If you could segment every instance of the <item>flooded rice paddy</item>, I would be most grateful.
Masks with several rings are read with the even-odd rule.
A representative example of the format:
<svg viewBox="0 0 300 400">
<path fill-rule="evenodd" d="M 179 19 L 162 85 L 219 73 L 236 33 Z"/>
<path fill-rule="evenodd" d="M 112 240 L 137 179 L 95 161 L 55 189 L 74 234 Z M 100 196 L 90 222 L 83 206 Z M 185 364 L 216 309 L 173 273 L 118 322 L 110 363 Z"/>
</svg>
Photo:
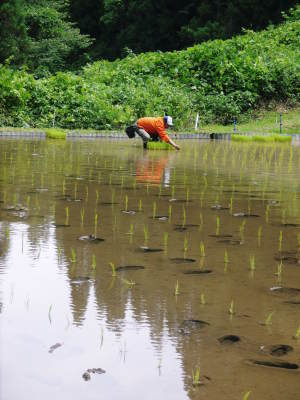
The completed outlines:
<svg viewBox="0 0 300 400">
<path fill-rule="evenodd" d="M 300 149 L 290 145 L 205 142 L 184 143 L 180 152 L 144 152 L 139 146 L 126 141 L 68 141 L 0 140 L 0 151 L 0 396 L 2 400 L 37 399 L 204 399 L 215 400 L 262 399 L 295 400 L 300 394 Z"/>
</svg>

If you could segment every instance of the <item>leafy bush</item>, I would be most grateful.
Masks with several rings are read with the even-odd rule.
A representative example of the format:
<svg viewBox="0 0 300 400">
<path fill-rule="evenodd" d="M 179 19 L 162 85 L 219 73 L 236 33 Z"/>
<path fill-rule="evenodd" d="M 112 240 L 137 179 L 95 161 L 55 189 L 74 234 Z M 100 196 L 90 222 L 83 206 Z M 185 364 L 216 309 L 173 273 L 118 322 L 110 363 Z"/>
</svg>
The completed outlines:
<svg viewBox="0 0 300 400">
<path fill-rule="evenodd" d="M 0 117 L 2 125 L 20 125 L 27 124 L 38 127 L 55 125 L 62 128 L 86 128 L 103 129 L 120 128 L 134 121 L 139 117 L 161 115 L 165 112 L 175 117 L 176 128 L 192 126 L 195 115 L 199 111 L 202 122 L 214 122 L 231 123 L 234 116 L 241 116 L 254 109 L 262 102 L 278 101 L 293 104 L 298 103 L 300 99 L 299 77 L 300 21 L 296 19 L 258 33 L 248 31 L 241 35 L 229 40 L 214 40 L 180 51 L 162 53 L 156 52 L 137 55 L 131 54 L 124 59 L 112 62 L 100 61 L 88 65 L 77 74 L 69 72 L 56 74 L 42 79 L 36 79 L 25 71 L 12 71 L 6 66 L 0 66 Z"/>
</svg>

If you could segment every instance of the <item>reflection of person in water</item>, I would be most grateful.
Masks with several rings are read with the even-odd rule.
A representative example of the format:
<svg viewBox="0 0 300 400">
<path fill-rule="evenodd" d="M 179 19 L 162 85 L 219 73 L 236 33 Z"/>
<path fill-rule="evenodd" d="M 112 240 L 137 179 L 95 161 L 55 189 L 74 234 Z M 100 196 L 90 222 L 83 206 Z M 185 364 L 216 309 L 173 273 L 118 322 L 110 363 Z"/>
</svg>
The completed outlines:
<svg viewBox="0 0 300 400">
<path fill-rule="evenodd" d="M 168 156 L 163 157 L 158 159 L 149 158 L 145 158 L 138 160 L 136 168 L 136 180 L 139 182 L 154 183 L 158 184 L 163 180 L 164 185 L 168 187 L 170 176 L 169 168 L 167 167 L 168 161 Z"/>
</svg>

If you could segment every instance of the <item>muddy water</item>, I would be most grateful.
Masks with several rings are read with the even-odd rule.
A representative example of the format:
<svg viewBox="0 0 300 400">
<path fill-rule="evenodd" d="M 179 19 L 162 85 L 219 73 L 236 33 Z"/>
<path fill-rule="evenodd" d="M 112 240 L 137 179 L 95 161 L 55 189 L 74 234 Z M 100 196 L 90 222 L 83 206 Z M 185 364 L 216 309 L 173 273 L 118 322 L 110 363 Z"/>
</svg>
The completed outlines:
<svg viewBox="0 0 300 400">
<path fill-rule="evenodd" d="M 289 145 L 240 144 L 200 142 L 186 143 L 180 152 L 143 152 L 140 147 L 121 141 L 70 141 L 66 142 L 1 140 L 0 145 L 0 348 L 0 389 L 1 399 L 110 399 L 241 399 L 251 390 L 249 399 L 297 399 L 300 392 L 300 371 L 277 366 L 300 366 L 300 339 L 294 339 L 300 324 L 300 282 L 299 244 L 300 224 L 300 149 Z M 270 346 L 279 344 L 289 345 L 294 349 L 282 355 L 282 351 Z M 239 336 L 235 342 L 223 340 L 225 335 Z M 201 386 L 192 380 L 198 369 Z"/>
</svg>

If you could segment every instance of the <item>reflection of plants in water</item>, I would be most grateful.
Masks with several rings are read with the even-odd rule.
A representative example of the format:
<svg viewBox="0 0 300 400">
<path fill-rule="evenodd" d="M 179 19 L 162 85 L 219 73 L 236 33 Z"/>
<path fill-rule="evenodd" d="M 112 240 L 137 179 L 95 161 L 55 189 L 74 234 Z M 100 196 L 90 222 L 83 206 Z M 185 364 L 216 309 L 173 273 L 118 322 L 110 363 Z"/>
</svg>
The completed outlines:
<svg viewBox="0 0 300 400">
<path fill-rule="evenodd" d="M 200 217 L 199 215 L 200 219 L 200 223 L 199 230 L 201 230 L 203 226 L 203 216 L 201 212 L 200 213 Z"/>
<path fill-rule="evenodd" d="M 172 193 L 171 197 L 174 198 L 175 198 L 175 185 L 172 185 Z"/>
<path fill-rule="evenodd" d="M 134 229 L 134 227 L 132 223 L 131 222 L 129 229 L 130 244 L 132 244 Z"/>
<path fill-rule="evenodd" d="M 65 210 L 65 225 L 69 225 L 69 207 L 66 207 Z"/>
<path fill-rule="evenodd" d="M 113 206 L 115 199 L 115 189 L 112 189 L 111 196 L 111 200 L 112 206 Z"/>
<path fill-rule="evenodd" d="M 6 227 L 5 232 L 6 238 L 9 238 L 10 236 L 10 234 L 9 227 Z"/>
<path fill-rule="evenodd" d="M 81 225 L 82 227 L 84 223 L 84 218 L 85 212 L 84 208 L 81 208 L 80 211 Z"/>
<path fill-rule="evenodd" d="M 87 185 L 86 187 L 85 190 L 86 188 L 86 193 L 85 202 L 88 202 L 89 190 Z"/>
<path fill-rule="evenodd" d="M 147 244 L 149 239 L 149 235 L 148 228 L 145 224 L 144 226 L 144 243 L 146 247 Z"/>
<path fill-rule="evenodd" d="M 194 387 L 199 386 L 201 384 L 200 379 L 200 368 L 198 367 L 197 366 L 195 372 L 193 368 L 192 373 L 192 383 Z"/>
<path fill-rule="evenodd" d="M 203 241 L 201 241 L 200 244 L 200 253 L 201 257 L 205 257 L 205 247 Z"/>
<path fill-rule="evenodd" d="M 31 196 L 30 198 L 29 194 L 26 199 L 26 206 L 29 207 L 30 205 Z M 54 204 L 55 206 L 55 201 Z"/>
<path fill-rule="evenodd" d="M 65 194 L 66 186 L 65 179 L 64 177 L 62 185 L 62 193 L 64 197 Z"/>
<path fill-rule="evenodd" d="M 130 279 L 131 280 L 123 278 L 120 280 L 126 284 L 128 288 L 131 288 L 137 283 L 135 282 L 134 281 Z"/>
<path fill-rule="evenodd" d="M 71 261 L 72 263 L 76 263 L 77 259 L 75 250 L 72 248 L 71 249 Z"/>
<path fill-rule="evenodd" d="M 231 196 L 230 199 L 229 212 L 231 216 L 233 212 L 233 196 Z"/>
<path fill-rule="evenodd" d="M 168 244 L 168 232 L 165 232 L 164 235 L 164 250 L 165 254 L 167 254 Z"/>
<path fill-rule="evenodd" d="M 112 272 L 112 276 L 115 277 L 116 275 L 115 266 L 113 262 L 110 262 L 109 264 L 111 267 Z"/>
<path fill-rule="evenodd" d="M 180 291 L 179 293 L 179 283 L 177 279 L 175 287 L 175 296 L 179 295 Z"/>
<path fill-rule="evenodd" d="M 265 212 L 265 218 L 267 224 L 269 221 L 269 216 L 270 206 L 271 205 L 267 204 Z"/>
<path fill-rule="evenodd" d="M 96 268 L 96 257 L 94 253 L 92 256 L 92 269 L 95 270 Z"/>
<path fill-rule="evenodd" d="M 258 245 L 260 248 L 261 243 L 262 231 L 262 226 L 259 226 L 257 235 L 258 241 Z"/>
<path fill-rule="evenodd" d="M 188 249 L 188 240 L 186 235 L 184 238 L 184 259 L 186 258 L 186 254 Z"/>
<path fill-rule="evenodd" d="M 216 236 L 219 236 L 220 230 L 220 218 L 218 215 L 216 218 Z"/>
<path fill-rule="evenodd" d="M 182 226 L 184 227 L 186 223 L 186 210 L 184 206 L 183 207 L 183 217 Z"/>
<path fill-rule="evenodd" d="M 250 271 L 254 271 L 256 269 L 255 262 L 255 256 L 253 255 L 251 255 L 249 260 L 250 264 Z"/>
<path fill-rule="evenodd" d="M 190 191 L 189 187 L 187 187 L 186 194 L 186 200 L 188 203 L 190 195 Z"/>
<path fill-rule="evenodd" d="M 279 237 L 279 241 L 278 250 L 281 251 L 282 249 L 283 234 L 282 230 L 280 230 L 280 231 Z"/>
<path fill-rule="evenodd" d="M 99 192 L 97 188 L 95 192 L 96 194 L 96 205 L 98 203 L 99 197 Z"/>
<path fill-rule="evenodd" d="M 283 225 L 284 224 L 286 223 L 286 209 L 282 209 L 281 221 Z"/>
<path fill-rule="evenodd" d="M 157 206 L 156 201 L 153 201 L 153 209 L 152 214 L 153 220 L 156 216 Z"/>
<path fill-rule="evenodd" d="M 205 305 L 206 303 L 205 294 L 203 293 L 201 293 L 200 299 L 201 305 Z"/>
</svg>

